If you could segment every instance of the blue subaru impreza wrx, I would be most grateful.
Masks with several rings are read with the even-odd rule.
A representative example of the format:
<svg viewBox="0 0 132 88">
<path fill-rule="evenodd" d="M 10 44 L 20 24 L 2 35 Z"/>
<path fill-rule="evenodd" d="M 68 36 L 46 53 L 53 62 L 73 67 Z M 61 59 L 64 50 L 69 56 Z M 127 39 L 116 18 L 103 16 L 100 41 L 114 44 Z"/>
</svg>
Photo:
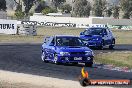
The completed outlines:
<svg viewBox="0 0 132 88">
<path fill-rule="evenodd" d="M 85 46 L 83 42 L 79 37 L 66 35 L 58 35 L 54 36 L 46 37 L 44 40 L 44 42 L 42 46 L 42 53 L 41 57 L 42 61 L 47 62 L 52 62 L 56 64 L 65 63 L 73 63 L 71 64 L 85 63 L 85 66 L 87 66 L 91 67 L 93 63 L 93 60 L 94 56 L 93 51 L 86 46 Z"/>
<path fill-rule="evenodd" d="M 103 27 L 91 27 L 85 30 L 85 31 L 80 33 L 80 38 L 84 40 L 86 44 L 90 47 L 95 47 L 101 49 L 103 49 L 105 45 L 106 46 L 109 46 L 109 49 L 113 49 L 115 45 L 115 37 L 114 37 L 112 32 L 109 28 Z"/>
</svg>

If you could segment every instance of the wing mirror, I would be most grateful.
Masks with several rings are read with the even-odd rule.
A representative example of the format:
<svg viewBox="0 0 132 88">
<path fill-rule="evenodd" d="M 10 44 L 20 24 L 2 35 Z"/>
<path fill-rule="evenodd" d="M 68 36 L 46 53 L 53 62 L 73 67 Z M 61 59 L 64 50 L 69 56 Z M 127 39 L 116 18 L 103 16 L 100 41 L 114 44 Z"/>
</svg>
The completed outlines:
<svg viewBox="0 0 132 88">
<path fill-rule="evenodd" d="M 49 46 L 54 46 L 54 43 L 50 43 Z"/>
<path fill-rule="evenodd" d="M 80 35 L 83 35 L 85 33 L 81 32 Z"/>
</svg>

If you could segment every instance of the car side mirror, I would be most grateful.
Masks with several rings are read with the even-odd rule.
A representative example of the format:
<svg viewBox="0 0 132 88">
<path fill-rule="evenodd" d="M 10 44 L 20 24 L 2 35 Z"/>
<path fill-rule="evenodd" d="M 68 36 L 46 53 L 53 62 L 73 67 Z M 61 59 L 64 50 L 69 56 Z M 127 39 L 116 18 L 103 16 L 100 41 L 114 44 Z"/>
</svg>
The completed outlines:
<svg viewBox="0 0 132 88">
<path fill-rule="evenodd" d="M 86 43 L 83 45 L 87 46 L 89 44 Z"/>
<path fill-rule="evenodd" d="M 46 43 L 45 41 L 44 43 Z"/>
<path fill-rule="evenodd" d="M 80 35 L 83 35 L 85 33 L 81 32 Z"/>
<path fill-rule="evenodd" d="M 49 46 L 54 46 L 54 43 L 50 43 Z"/>
</svg>

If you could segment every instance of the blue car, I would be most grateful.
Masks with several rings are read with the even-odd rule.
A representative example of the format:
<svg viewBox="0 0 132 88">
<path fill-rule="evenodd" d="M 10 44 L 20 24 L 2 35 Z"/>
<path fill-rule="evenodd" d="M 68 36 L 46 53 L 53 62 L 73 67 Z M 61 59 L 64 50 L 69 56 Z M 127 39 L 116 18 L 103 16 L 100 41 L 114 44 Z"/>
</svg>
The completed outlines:
<svg viewBox="0 0 132 88">
<path fill-rule="evenodd" d="M 84 41 L 89 47 L 93 47 L 101 49 L 105 48 L 103 47 L 105 46 L 109 46 L 109 49 L 114 49 L 115 43 L 115 39 L 113 35 L 111 30 L 110 29 L 106 27 L 107 28 L 103 27 L 92 27 L 85 30 L 85 31 L 80 33 L 80 38 L 84 40 Z"/>
<path fill-rule="evenodd" d="M 67 63 L 77 64 L 80 63 L 85 63 L 85 65 L 91 67 L 93 63 L 93 60 L 94 56 L 93 51 L 86 46 L 85 46 L 81 38 L 75 36 L 61 35 L 57 35 L 55 36 L 46 37 L 42 46 L 42 53 L 41 58 L 43 62 L 52 62 L 56 64 Z"/>
</svg>

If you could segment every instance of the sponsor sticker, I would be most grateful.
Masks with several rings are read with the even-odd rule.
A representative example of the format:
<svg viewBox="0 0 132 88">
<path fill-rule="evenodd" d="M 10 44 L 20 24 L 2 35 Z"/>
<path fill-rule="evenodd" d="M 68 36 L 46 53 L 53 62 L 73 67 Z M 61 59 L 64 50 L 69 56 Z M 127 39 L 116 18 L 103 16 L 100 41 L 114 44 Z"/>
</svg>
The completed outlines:
<svg viewBox="0 0 132 88">
<path fill-rule="evenodd" d="M 74 60 L 82 60 L 82 57 L 74 57 Z"/>
</svg>

